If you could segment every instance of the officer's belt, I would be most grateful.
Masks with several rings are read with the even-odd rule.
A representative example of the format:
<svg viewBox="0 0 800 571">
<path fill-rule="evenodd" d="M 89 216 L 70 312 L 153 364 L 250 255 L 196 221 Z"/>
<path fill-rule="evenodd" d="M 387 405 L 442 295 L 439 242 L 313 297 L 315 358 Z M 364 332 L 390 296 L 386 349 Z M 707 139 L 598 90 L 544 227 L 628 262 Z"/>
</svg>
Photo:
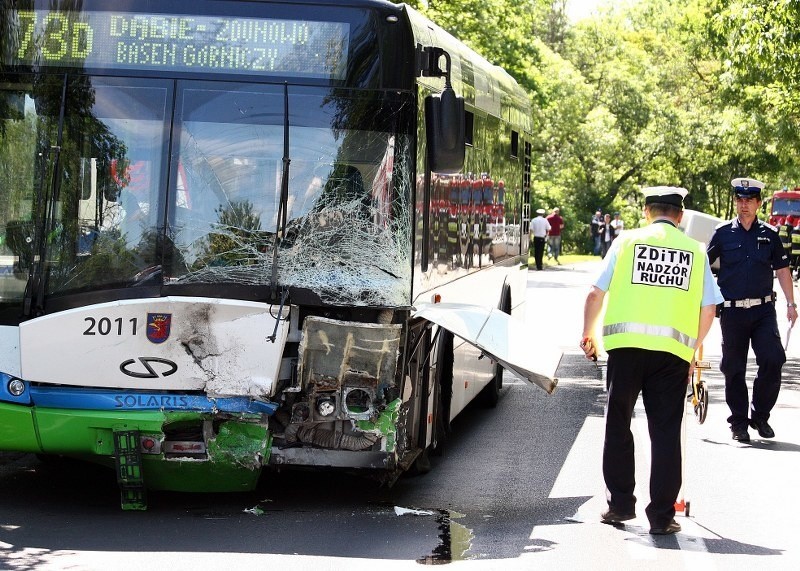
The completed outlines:
<svg viewBox="0 0 800 571">
<path fill-rule="evenodd" d="M 762 298 L 753 298 L 737 300 L 728 300 L 724 301 L 723 306 L 725 307 L 748 308 L 761 305 L 763 303 L 769 303 L 775 301 L 775 295 L 774 293 Z"/>
</svg>

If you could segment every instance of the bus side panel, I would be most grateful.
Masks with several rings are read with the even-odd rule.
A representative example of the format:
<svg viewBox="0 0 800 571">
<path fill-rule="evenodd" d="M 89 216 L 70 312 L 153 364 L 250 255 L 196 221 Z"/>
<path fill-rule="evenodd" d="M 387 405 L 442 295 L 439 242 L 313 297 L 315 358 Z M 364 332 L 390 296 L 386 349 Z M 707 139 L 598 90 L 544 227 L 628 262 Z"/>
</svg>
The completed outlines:
<svg viewBox="0 0 800 571">
<path fill-rule="evenodd" d="M 436 288 L 436 293 L 441 296 L 441 302 L 476 304 L 491 307 L 499 307 L 504 284 L 510 285 L 511 294 L 512 315 L 520 319 L 524 316 L 525 291 L 527 283 L 527 267 L 518 264 L 498 265 L 473 274 L 463 279 L 458 279 Z M 494 363 L 478 349 L 456 337 L 454 341 L 453 390 L 450 412 L 451 421 L 494 377 Z M 429 300 L 421 299 L 414 303 Z"/>
</svg>

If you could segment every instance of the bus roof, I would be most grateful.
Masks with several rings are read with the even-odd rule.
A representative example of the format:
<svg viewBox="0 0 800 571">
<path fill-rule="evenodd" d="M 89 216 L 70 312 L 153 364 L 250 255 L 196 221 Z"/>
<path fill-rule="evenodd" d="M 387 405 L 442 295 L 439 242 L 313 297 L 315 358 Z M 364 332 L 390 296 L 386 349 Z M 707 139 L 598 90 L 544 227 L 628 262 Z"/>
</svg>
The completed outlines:
<svg viewBox="0 0 800 571">
<path fill-rule="evenodd" d="M 411 7 L 404 5 L 412 30 L 415 42 L 424 46 L 435 46 L 442 47 L 450 54 L 452 67 L 451 82 L 457 93 L 464 96 L 465 102 L 491 115 L 504 118 L 520 125 L 523 130 L 530 131 L 532 127 L 530 100 L 527 94 L 511 76 L 502 68 L 492 63 Z M 441 78 L 423 77 L 418 79 L 419 83 L 435 91 L 441 90 L 443 83 Z"/>
</svg>

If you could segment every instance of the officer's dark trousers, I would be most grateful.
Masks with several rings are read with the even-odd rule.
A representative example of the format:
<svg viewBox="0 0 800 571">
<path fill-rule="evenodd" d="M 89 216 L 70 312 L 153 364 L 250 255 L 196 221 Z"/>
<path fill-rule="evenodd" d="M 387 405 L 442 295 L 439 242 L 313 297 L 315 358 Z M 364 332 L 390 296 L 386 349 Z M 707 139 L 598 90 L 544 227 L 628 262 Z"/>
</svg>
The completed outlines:
<svg viewBox="0 0 800 571">
<path fill-rule="evenodd" d="M 603 454 L 603 472 L 608 494 L 609 507 L 622 514 L 635 513 L 635 474 L 634 441 L 630 427 L 633 410 L 639 394 L 641 392 L 647 418 L 651 444 L 650 490 L 650 503 L 645 510 L 652 527 L 662 527 L 671 521 L 675 513 L 674 505 L 681 487 L 681 429 L 687 386 L 689 363 L 670 353 L 633 348 L 608 350 L 606 426 Z"/>
<path fill-rule="evenodd" d="M 750 308 L 723 308 L 720 322 L 722 337 L 722 356 L 720 368 L 725 377 L 726 400 L 731 412 L 728 421 L 732 428 L 745 428 L 748 423 L 748 410 L 751 409 L 751 418 L 768 420 L 771 410 L 777 401 L 781 380 L 781 369 L 786 359 L 778 328 L 774 302 Z M 751 341 L 758 368 L 753 384 L 752 407 L 749 406 L 748 389 L 746 382 L 746 371 L 748 351 Z"/>
<path fill-rule="evenodd" d="M 545 245 L 545 237 L 533 237 L 534 253 L 534 257 L 537 270 L 543 270 L 543 257 Z"/>
</svg>

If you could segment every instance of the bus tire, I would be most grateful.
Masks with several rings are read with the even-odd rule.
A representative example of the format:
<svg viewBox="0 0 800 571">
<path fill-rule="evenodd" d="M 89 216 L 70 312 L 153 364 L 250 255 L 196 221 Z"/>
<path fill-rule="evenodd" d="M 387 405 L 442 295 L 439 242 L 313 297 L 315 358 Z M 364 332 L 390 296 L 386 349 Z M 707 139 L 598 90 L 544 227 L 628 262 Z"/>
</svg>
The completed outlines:
<svg viewBox="0 0 800 571">
<path fill-rule="evenodd" d="M 482 405 L 488 408 L 495 408 L 499 401 L 500 394 L 503 384 L 503 377 L 504 369 L 500 363 L 496 363 L 494 367 L 494 374 L 491 381 L 479 394 L 479 398 Z M 510 315 L 511 309 L 511 294 L 509 284 L 504 284 L 503 287 L 498 308 L 505 313 Z"/>
<path fill-rule="evenodd" d="M 437 344 L 437 362 L 435 382 L 436 394 L 434 433 L 435 444 L 432 448 L 433 454 L 440 457 L 443 453 L 446 440 L 451 431 L 450 414 L 450 408 L 452 399 L 453 379 L 453 352 L 454 338 L 452 333 L 440 328 L 440 337 Z"/>
<path fill-rule="evenodd" d="M 420 476 L 428 473 L 431 469 L 431 463 L 428 449 L 424 449 L 416 458 L 409 469 L 409 476 Z"/>
</svg>

